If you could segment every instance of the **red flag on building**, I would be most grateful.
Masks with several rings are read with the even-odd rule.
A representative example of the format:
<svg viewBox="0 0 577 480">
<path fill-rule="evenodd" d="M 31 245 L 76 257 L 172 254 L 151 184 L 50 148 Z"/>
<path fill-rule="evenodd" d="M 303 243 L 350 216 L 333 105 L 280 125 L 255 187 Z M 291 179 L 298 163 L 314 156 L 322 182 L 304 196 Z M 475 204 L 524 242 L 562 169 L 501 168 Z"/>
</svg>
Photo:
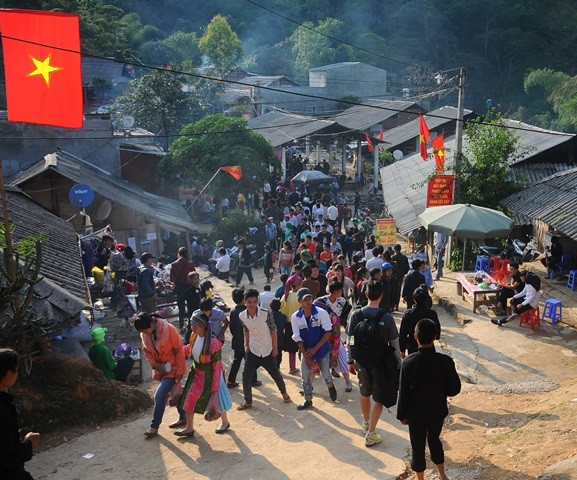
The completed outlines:
<svg viewBox="0 0 577 480">
<path fill-rule="evenodd" d="M 423 160 L 427 160 L 428 156 L 427 147 L 429 136 L 429 130 L 424 118 L 422 114 L 420 116 L 419 140 L 420 146 L 420 154 Z"/>
<path fill-rule="evenodd" d="M 432 144 L 433 150 L 436 166 L 436 173 L 442 173 L 444 170 L 445 155 L 444 138 L 444 134 L 439 134 L 436 138 L 432 140 Z"/>
<path fill-rule="evenodd" d="M 0 10 L 0 27 L 3 48 L 8 114 L 9 121 L 51 125 L 72 128 L 81 128 L 83 123 L 82 86 L 79 23 L 79 15 L 29 10 Z"/>
<path fill-rule="evenodd" d="M 237 165 L 238 166 L 228 166 L 220 167 L 220 170 L 224 171 L 228 173 L 234 178 L 238 181 L 242 178 L 243 174 L 241 166 Z"/>
<path fill-rule="evenodd" d="M 384 130 L 381 128 L 378 139 L 382 141 L 384 140 Z"/>
<path fill-rule="evenodd" d="M 372 142 L 368 133 L 365 134 L 365 135 L 368 146 L 368 150 L 371 154 L 372 153 L 375 151 L 374 145 L 372 143 Z"/>
</svg>

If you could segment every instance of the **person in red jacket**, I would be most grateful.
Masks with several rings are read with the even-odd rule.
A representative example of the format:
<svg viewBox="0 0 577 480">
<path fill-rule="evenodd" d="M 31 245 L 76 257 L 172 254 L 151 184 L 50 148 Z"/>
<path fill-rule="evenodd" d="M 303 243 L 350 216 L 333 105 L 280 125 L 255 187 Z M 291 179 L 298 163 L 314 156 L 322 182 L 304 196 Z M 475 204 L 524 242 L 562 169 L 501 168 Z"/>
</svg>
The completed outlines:
<svg viewBox="0 0 577 480">
<path fill-rule="evenodd" d="M 160 382 L 155 394 L 153 416 L 150 428 L 143 433 L 148 439 L 156 436 L 163 417 L 167 397 L 175 384 L 179 384 L 186 372 L 186 366 L 182 339 L 177 329 L 158 315 L 141 312 L 134 323 L 136 330 L 140 332 L 144 353 L 152 369 L 153 378 Z M 187 424 L 184 411 L 179 409 L 179 420 L 170 424 L 169 428 L 176 428 Z"/>
</svg>

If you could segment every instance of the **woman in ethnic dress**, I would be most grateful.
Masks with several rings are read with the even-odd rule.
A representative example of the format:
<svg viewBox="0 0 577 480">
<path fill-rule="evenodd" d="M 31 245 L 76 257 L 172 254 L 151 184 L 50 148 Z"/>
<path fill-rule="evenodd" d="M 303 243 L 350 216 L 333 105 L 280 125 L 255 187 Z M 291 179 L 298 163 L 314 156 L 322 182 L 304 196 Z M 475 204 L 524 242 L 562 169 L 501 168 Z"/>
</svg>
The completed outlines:
<svg viewBox="0 0 577 480">
<path fill-rule="evenodd" d="M 220 427 L 215 430 L 216 433 L 221 434 L 227 431 L 230 427 L 226 412 L 233 405 L 224 380 L 221 359 L 221 342 L 212 336 L 210 324 L 207 317 L 202 314 L 192 314 L 191 321 L 193 332 L 190 339 L 190 352 L 193 362 L 180 403 L 180 406 L 186 414 L 186 427 L 182 430 L 174 432 L 175 435 L 183 437 L 194 437 L 194 413 L 204 414 L 210 399 L 212 395 L 217 395 L 219 400 L 219 408 L 222 413 Z"/>
</svg>

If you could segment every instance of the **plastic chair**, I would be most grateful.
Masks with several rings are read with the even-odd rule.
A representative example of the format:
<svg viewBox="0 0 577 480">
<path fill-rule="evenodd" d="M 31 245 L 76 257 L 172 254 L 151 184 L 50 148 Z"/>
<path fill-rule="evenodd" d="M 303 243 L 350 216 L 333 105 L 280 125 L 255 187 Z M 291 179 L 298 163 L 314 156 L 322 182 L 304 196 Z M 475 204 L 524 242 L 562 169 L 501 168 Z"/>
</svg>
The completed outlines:
<svg viewBox="0 0 577 480">
<path fill-rule="evenodd" d="M 549 299 L 545 301 L 544 308 L 541 320 L 543 320 L 546 318 L 550 318 L 553 326 L 562 320 L 562 301 L 557 299 Z"/>
<path fill-rule="evenodd" d="M 569 272 L 572 268 L 572 255 L 568 254 L 566 254 L 561 256 L 561 261 L 555 268 L 559 270 L 559 276 L 562 276 L 564 272 Z"/>
<path fill-rule="evenodd" d="M 577 270 L 570 270 L 567 285 L 567 287 L 572 289 L 572 291 L 575 291 L 577 287 Z"/>
<path fill-rule="evenodd" d="M 493 276 L 498 272 L 501 270 L 501 261 L 502 261 L 501 257 L 490 257 L 490 261 L 489 264 L 491 272 L 491 276 Z"/>
<path fill-rule="evenodd" d="M 521 313 L 520 318 L 519 326 L 528 325 L 533 331 L 537 325 L 540 327 L 540 313 L 539 306 L 536 308 Z"/>
<path fill-rule="evenodd" d="M 490 274 L 489 261 L 489 257 L 483 256 L 477 256 L 476 260 L 475 271 L 476 272 L 480 271 L 484 271 L 485 273 Z"/>
</svg>

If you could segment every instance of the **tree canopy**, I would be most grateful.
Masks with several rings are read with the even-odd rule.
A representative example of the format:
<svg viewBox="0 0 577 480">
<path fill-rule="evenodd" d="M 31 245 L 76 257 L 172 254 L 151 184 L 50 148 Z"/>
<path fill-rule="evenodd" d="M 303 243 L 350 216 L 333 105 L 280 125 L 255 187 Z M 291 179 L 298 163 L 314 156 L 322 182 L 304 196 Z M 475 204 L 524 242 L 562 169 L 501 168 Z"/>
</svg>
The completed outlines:
<svg viewBox="0 0 577 480">
<path fill-rule="evenodd" d="M 205 33 L 201 38 L 199 42 L 199 47 L 202 53 L 209 58 L 217 75 L 221 78 L 241 63 L 244 53 L 242 44 L 237 34 L 233 31 L 225 17 L 219 14 L 212 19 L 206 29 Z"/>
<path fill-rule="evenodd" d="M 211 192 L 223 195 L 235 191 L 249 193 L 262 186 L 269 176 L 269 165 L 279 168 L 280 164 L 270 143 L 259 134 L 249 129 L 246 121 L 241 118 L 227 117 L 220 115 L 208 115 L 199 121 L 184 127 L 179 138 L 172 144 L 167 155 L 162 159 L 158 166 L 158 177 L 162 185 L 167 188 L 194 187 L 203 188 L 220 166 L 241 166 L 244 175 L 239 182 L 227 173 L 218 174 L 210 188 Z"/>
<path fill-rule="evenodd" d="M 474 120 L 468 123 L 466 129 L 468 141 L 461 159 L 459 168 L 455 173 L 460 178 L 459 203 L 470 203 L 490 208 L 498 208 L 500 200 L 522 188 L 522 185 L 510 177 L 510 165 L 526 152 L 519 147 L 520 139 L 515 133 L 504 127 L 502 118 L 498 114 L 491 113 L 484 121 Z"/>
</svg>

